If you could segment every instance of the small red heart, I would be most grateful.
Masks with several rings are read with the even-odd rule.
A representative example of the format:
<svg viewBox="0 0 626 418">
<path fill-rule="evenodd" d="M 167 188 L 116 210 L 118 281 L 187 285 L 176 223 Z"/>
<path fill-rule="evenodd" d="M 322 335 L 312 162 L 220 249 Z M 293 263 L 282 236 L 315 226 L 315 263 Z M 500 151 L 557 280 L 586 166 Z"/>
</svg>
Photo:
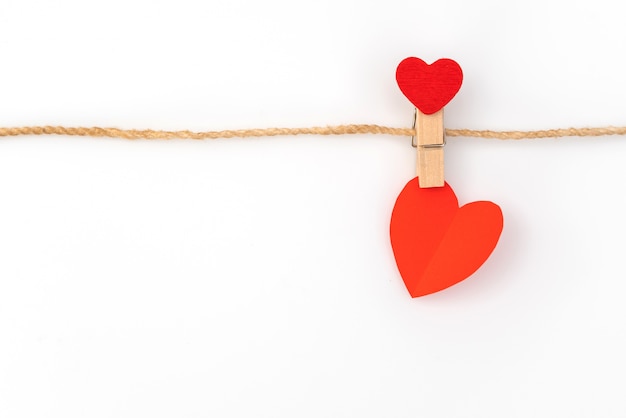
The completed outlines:
<svg viewBox="0 0 626 418">
<path fill-rule="evenodd" d="M 407 184 L 399 195 L 392 213 L 390 229 L 391 243 L 398 268 L 408 290 L 412 297 L 424 296 L 447 288 L 465 279 L 475 272 L 486 260 L 495 248 L 503 227 L 503 219 L 501 209 L 496 204 L 486 201 L 478 201 L 467 204 L 460 208 L 455 193 L 447 183 L 441 188 L 420 188 L 417 176 Z"/>
<path fill-rule="evenodd" d="M 410 57 L 403 60 L 397 67 L 396 78 L 399 88 L 409 101 L 424 114 L 432 114 L 437 112 L 441 109 L 454 97 L 461 87 L 463 76 L 460 66 L 454 60 L 442 58 L 429 65 L 419 58 Z"/>
</svg>

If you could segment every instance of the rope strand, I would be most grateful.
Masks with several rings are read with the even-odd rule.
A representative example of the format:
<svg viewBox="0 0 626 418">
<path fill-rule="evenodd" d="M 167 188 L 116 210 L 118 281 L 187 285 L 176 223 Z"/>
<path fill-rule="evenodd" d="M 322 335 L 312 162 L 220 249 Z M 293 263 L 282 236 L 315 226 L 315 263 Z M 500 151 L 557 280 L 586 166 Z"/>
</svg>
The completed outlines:
<svg viewBox="0 0 626 418">
<path fill-rule="evenodd" d="M 412 128 L 398 128 L 376 125 L 360 124 L 319 127 L 291 128 L 270 128 L 195 132 L 187 130 L 174 131 L 158 130 L 144 130 L 92 127 L 36 126 L 0 128 L 0 137 L 35 135 L 58 135 L 100 137 L 131 139 L 195 139 L 200 140 L 207 139 L 260 137 L 306 135 L 342 135 L 365 134 L 378 134 L 398 136 L 413 136 L 417 132 Z M 446 135 L 450 137 L 469 137 L 509 140 L 568 137 L 583 137 L 613 135 L 626 135 L 626 127 L 612 127 L 607 127 L 554 129 L 530 131 L 501 131 L 458 129 L 445 129 Z"/>
</svg>

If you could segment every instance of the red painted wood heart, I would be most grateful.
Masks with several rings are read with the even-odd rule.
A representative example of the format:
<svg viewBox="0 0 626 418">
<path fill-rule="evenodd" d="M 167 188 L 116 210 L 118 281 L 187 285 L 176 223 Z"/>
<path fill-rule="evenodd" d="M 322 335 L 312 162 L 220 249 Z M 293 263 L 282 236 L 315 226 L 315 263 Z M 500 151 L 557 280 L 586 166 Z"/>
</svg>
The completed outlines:
<svg viewBox="0 0 626 418">
<path fill-rule="evenodd" d="M 425 114 L 434 114 L 444 107 L 458 92 L 462 84 L 463 74 L 459 65 L 454 60 L 442 58 L 429 65 L 419 58 L 411 57 L 405 59 L 397 66 L 396 79 L 400 89 L 413 105 Z"/>
<path fill-rule="evenodd" d="M 408 290 L 412 297 L 424 296 L 447 288 L 465 279 L 475 272 L 486 260 L 495 248 L 503 227 L 503 219 L 501 209 L 496 204 L 486 201 L 472 202 L 459 208 L 457 199 L 451 187 L 447 183 L 441 188 L 420 188 L 417 176 L 407 184 L 398 197 L 392 213 L 390 229 L 391 243 L 398 268 Z"/>
</svg>

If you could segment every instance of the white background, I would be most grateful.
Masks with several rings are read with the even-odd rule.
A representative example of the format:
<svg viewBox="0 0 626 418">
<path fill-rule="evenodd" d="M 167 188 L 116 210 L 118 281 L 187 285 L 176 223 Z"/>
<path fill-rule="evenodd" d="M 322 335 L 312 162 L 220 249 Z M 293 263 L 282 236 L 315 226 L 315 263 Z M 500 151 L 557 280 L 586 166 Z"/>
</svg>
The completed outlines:
<svg viewBox="0 0 626 418">
<path fill-rule="evenodd" d="M 499 245 L 485 265 L 467 281 L 438 294 L 411 300 L 397 272 L 388 238 L 389 218 L 396 196 L 415 171 L 415 152 L 406 137 L 359 136 L 351 137 L 297 137 L 203 141 L 142 141 L 57 137 L 0 138 L 0 417 L 23 417 L 624 417 L 626 383 L 625 222 L 626 137 L 509 141 L 450 138 L 446 150 L 446 177 L 462 203 L 486 199 L 500 204 L 506 223 Z M 0 0 L 0 126 L 54 125 L 201 130 L 370 123 L 410 127 L 413 109 L 395 85 L 395 66 L 408 55 L 430 61 L 446 56 L 457 60 L 465 71 L 464 86 L 446 110 L 447 128 L 535 129 L 626 124 L 626 30 L 623 6 L 617 1 L 310 1 L 62 1 Z"/>
</svg>

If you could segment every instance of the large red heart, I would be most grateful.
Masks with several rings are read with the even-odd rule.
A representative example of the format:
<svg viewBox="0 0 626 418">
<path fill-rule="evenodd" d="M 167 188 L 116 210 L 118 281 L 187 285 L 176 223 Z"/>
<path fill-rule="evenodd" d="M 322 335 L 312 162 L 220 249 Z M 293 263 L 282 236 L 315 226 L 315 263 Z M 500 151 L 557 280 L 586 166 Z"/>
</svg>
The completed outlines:
<svg viewBox="0 0 626 418">
<path fill-rule="evenodd" d="M 447 183 L 441 188 L 420 188 L 417 176 L 407 184 L 399 195 L 392 213 L 390 229 L 391 243 L 398 268 L 408 290 L 412 297 L 422 296 L 440 291 L 465 279 L 475 272 L 486 260 L 494 249 L 500 236 L 503 226 L 502 210 L 496 204 L 486 201 L 472 202 L 459 208 L 457 199 L 451 187 Z"/>
<path fill-rule="evenodd" d="M 442 58 L 429 65 L 419 58 L 410 57 L 403 60 L 397 67 L 396 78 L 399 88 L 408 99 L 424 114 L 433 114 L 441 109 L 454 97 L 461 87 L 463 76 L 460 66 L 454 60 Z"/>
</svg>

